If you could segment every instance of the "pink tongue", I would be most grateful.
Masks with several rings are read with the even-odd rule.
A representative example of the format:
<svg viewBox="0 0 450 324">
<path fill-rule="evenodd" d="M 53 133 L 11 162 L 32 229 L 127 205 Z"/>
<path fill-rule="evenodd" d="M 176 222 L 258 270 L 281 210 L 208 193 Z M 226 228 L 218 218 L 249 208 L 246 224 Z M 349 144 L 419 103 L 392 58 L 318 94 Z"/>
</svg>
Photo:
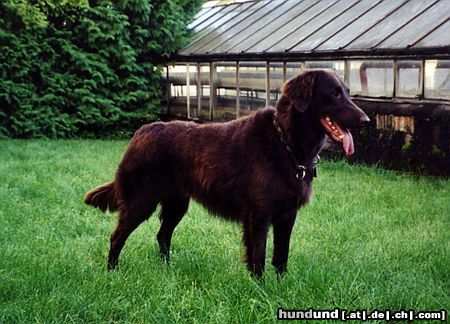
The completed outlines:
<svg viewBox="0 0 450 324">
<path fill-rule="evenodd" d="M 353 154 L 354 152 L 354 144 L 352 136 L 350 132 L 346 130 L 344 132 L 343 144 L 343 148 L 345 152 L 347 157 Z"/>
</svg>

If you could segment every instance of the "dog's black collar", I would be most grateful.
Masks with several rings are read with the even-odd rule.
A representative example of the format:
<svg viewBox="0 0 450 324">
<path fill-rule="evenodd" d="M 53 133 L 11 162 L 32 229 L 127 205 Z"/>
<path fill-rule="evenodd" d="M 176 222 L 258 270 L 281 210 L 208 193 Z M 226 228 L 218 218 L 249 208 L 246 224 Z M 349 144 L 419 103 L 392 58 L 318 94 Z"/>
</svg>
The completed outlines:
<svg viewBox="0 0 450 324">
<path fill-rule="evenodd" d="M 320 159 L 319 155 L 316 156 L 310 166 L 306 166 L 299 163 L 295 155 L 295 153 L 286 140 L 284 136 L 283 130 L 280 125 L 278 120 L 276 112 L 273 117 L 273 124 L 275 128 L 277 134 L 280 141 L 285 147 L 292 162 L 296 171 L 296 178 L 299 180 L 303 180 L 309 173 L 311 180 L 313 177 L 317 177 L 317 170 L 316 166 Z"/>
</svg>

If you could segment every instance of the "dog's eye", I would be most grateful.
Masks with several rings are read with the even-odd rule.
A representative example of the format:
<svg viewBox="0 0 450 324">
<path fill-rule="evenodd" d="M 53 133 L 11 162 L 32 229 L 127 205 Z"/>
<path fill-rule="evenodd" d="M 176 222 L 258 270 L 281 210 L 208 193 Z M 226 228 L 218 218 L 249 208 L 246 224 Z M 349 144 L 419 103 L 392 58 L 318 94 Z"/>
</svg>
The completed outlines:
<svg viewBox="0 0 450 324">
<path fill-rule="evenodd" d="M 337 91 L 332 95 L 336 98 L 339 99 L 341 97 L 341 93 L 338 91 Z"/>
</svg>

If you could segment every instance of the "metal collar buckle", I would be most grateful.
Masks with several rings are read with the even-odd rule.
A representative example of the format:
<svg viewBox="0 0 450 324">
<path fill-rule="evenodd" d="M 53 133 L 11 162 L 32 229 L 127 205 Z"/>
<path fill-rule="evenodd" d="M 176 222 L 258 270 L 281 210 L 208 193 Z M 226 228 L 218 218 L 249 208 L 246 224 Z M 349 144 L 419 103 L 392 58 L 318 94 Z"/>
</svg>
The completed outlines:
<svg viewBox="0 0 450 324">
<path fill-rule="evenodd" d="M 318 163 L 320 158 L 318 155 L 314 158 L 311 166 L 307 168 L 303 165 L 299 164 L 294 151 L 289 145 L 284 137 L 283 130 L 278 122 L 276 112 L 273 117 L 273 124 L 277 134 L 280 141 L 284 146 L 288 154 L 290 159 L 294 166 L 296 170 L 296 174 L 295 175 L 297 180 L 303 180 L 306 176 L 308 171 L 310 171 L 312 176 L 311 178 L 317 177 L 317 173 L 316 166 Z"/>
<path fill-rule="evenodd" d="M 296 174 L 296 178 L 299 180 L 303 180 L 305 178 L 306 174 L 306 167 L 302 165 L 297 165 L 296 168 L 298 172 Z"/>
</svg>

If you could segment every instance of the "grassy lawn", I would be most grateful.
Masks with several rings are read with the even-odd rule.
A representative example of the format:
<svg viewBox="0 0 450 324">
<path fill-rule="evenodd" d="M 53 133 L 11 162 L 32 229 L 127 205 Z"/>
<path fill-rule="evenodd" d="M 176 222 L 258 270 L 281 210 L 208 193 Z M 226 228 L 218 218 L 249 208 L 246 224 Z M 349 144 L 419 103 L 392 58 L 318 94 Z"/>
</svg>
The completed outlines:
<svg viewBox="0 0 450 324">
<path fill-rule="evenodd" d="M 258 322 L 275 321 L 278 307 L 294 309 L 378 309 L 449 310 L 450 272 L 450 181 L 415 177 L 363 166 L 351 166 L 341 162 L 321 162 L 312 203 L 300 212 L 294 229 L 288 275 L 278 280 L 270 263 L 272 244 L 268 245 L 268 266 L 262 281 L 251 278 L 241 260 L 242 251 L 240 226 L 209 216 L 199 204 L 191 203 L 189 211 L 175 232 L 172 247 L 172 261 L 169 266 L 160 261 L 155 237 L 159 224 L 158 218 L 154 216 L 133 233 L 123 251 L 120 270 L 110 273 L 106 272 L 106 259 L 111 231 L 115 224 L 115 216 L 103 214 L 81 203 L 84 193 L 89 189 L 111 179 L 127 143 L 123 141 L 37 141 L 2 140 L 0 147 L 0 322 L 90 321 L 171 322 L 176 320 L 188 322 Z"/>
</svg>

